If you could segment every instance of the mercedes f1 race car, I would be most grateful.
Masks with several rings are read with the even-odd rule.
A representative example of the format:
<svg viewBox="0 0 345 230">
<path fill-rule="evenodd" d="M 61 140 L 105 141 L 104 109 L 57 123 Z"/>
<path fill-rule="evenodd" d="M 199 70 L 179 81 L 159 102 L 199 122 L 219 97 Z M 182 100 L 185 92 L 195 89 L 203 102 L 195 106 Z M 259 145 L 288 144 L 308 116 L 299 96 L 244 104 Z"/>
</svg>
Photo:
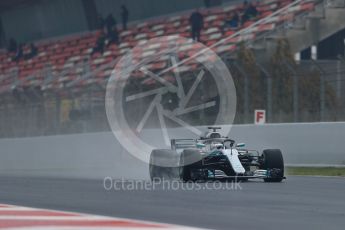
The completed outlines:
<svg viewBox="0 0 345 230">
<path fill-rule="evenodd" d="M 284 166 L 283 155 L 279 149 L 265 149 L 261 155 L 258 151 L 245 149 L 245 144 L 241 143 L 235 144 L 234 140 L 222 136 L 218 131 L 220 127 L 208 127 L 209 131 L 203 136 L 198 139 L 171 139 L 171 149 L 156 149 L 151 152 L 149 170 L 151 180 L 166 178 L 178 178 L 184 181 L 190 181 L 230 179 L 241 181 L 246 181 L 249 179 L 262 179 L 266 182 L 281 182 L 284 178 Z"/>
</svg>

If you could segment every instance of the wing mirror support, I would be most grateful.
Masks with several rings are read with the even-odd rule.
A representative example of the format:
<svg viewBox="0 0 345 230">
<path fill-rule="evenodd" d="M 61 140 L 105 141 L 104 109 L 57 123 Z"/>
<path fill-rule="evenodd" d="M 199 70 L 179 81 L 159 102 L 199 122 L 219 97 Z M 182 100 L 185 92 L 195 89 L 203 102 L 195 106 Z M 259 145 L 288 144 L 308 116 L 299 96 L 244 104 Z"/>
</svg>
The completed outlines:
<svg viewBox="0 0 345 230">
<path fill-rule="evenodd" d="M 206 145 L 202 143 L 197 143 L 196 146 L 197 148 L 201 149 L 205 147 Z"/>
<path fill-rule="evenodd" d="M 241 148 L 245 147 L 245 143 L 238 143 L 237 145 L 236 143 L 236 148 Z"/>
</svg>

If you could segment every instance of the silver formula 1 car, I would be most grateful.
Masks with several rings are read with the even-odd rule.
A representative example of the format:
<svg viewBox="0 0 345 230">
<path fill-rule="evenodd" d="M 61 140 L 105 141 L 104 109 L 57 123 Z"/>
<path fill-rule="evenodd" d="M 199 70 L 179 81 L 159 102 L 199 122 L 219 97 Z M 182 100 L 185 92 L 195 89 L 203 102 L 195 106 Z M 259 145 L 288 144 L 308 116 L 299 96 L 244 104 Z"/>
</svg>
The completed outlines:
<svg viewBox="0 0 345 230">
<path fill-rule="evenodd" d="M 279 149 L 270 149 L 264 150 L 261 155 L 258 151 L 245 149 L 245 144 L 241 143 L 235 144 L 234 140 L 222 136 L 218 131 L 220 127 L 209 127 L 209 132 L 204 136 L 197 139 L 175 139 L 171 140 L 171 149 L 157 149 L 153 150 L 150 156 L 150 165 L 149 169 L 151 179 L 154 180 L 158 178 L 179 178 L 185 181 L 193 181 L 221 179 L 234 179 L 243 181 L 260 178 L 267 182 L 281 182 L 284 178 L 284 163 L 282 154 Z"/>
</svg>

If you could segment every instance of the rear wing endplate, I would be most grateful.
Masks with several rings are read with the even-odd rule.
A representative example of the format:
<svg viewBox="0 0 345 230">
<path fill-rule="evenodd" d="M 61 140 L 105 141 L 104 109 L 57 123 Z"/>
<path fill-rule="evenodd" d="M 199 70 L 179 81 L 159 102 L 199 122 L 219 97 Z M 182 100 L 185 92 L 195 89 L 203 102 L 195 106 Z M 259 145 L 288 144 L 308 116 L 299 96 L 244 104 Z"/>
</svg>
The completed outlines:
<svg viewBox="0 0 345 230">
<path fill-rule="evenodd" d="M 181 149 L 196 148 L 197 141 L 194 139 L 171 139 L 171 148 L 172 150 Z"/>
</svg>

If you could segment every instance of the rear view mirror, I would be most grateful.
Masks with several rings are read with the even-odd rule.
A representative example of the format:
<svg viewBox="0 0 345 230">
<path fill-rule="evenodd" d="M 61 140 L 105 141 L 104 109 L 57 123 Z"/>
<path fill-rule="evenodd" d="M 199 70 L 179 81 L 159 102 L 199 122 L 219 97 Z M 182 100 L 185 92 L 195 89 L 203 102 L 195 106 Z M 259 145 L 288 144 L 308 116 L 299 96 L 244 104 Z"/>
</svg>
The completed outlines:
<svg viewBox="0 0 345 230">
<path fill-rule="evenodd" d="M 237 149 L 238 148 L 242 148 L 245 147 L 245 143 L 240 143 L 236 144 Z"/>
</svg>

